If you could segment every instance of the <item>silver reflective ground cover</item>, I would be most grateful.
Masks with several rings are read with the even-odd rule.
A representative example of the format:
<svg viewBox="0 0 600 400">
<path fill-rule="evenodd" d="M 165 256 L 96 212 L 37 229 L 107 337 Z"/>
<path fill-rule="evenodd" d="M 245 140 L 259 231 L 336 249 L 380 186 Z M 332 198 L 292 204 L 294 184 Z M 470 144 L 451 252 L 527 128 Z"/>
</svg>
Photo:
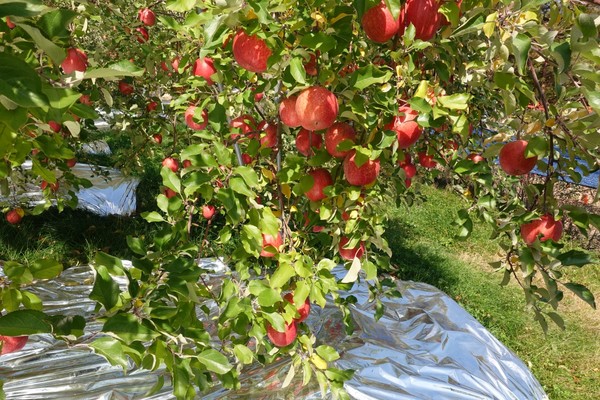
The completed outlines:
<svg viewBox="0 0 600 400">
<path fill-rule="evenodd" d="M 355 376 L 344 385 L 353 399 L 521 399 L 525 400 L 547 399 L 543 389 L 521 360 L 504 346 L 470 315 L 448 296 L 430 285 L 414 282 L 396 281 L 403 298 L 384 298 L 385 314 L 378 322 L 374 321 L 374 305 L 368 301 L 369 293 L 366 283 L 359 284 L 343 295 L 354 295 L 359 301 L 350 309 L 357 328 L 352 335 L 346 337 L 340 313 L 331 301 L 324 309 L 313 305 L 310 316 L 306 322 L 317 338 L 317 343 L 333 345 L 341 354 L 336 367 L 356 370 Z M 68 348 L 48 335 L 33 335 L 22 351 L 0 357 L 0 373 L 7 399 L 172 399 L 169 384 L 152 396 L 145 396 L 164 370 L 150 372 L 132 367 L 125 376 L 120 368 L 111 366 L 101 357 L 93 354 L 83 344 Z M 232 392 L 218 387 L 200 397 L 208 399 L 320 399 L 321 395 L 317 384 L 301 387 L 301 372 L 286 389 L 280 387 L 290 367 L 289 359 L 283 358 L 270 366 L 252 365 L 241 374 L 242 389 Z M 93 280 L 93 270 L 86 265 L 67 269 L 59 278 L 36 288 L 36 292 L 43 300 L 48 313 L 91 315 L 95 304 L 88 298 Z M 209 282 L 216 287 L 227 275 L 227 268 L 219 260 L 203 260 L 203 266 L 213 271 Z M 99 324 L 89 323 L 86 329 L 88 338 L 100 329 Z M 341 266 L 335 270 L 341 278 L 346 272 Z M 120 281 L 123 289 L 126 281 Z"/>
</svg>

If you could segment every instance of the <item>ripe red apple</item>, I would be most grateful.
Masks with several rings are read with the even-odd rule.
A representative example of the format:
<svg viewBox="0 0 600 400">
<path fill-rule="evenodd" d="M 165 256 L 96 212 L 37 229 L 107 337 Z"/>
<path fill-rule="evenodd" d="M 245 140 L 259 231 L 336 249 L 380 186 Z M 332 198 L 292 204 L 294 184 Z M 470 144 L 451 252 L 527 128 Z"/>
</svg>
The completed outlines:
<svg viewBox="0 0 600 400">
<path fill-rule="evenodd" d="M 184 160 L 182 164 L 183 166 L 183 168 L 188 168 L 192 166 L 192 162 L 191 161 L 186 159 L 187 160 Z"/>
<path fill-rule="evenodd" d="M 527 174 L 534 168 L 537 162 L 537 156 L 529 158 L 525 158 L 525 152 L 528 142 L 524 140 L 515 140 L 517 141 L 510 142 L 504 145 L 500 151 L 499 158 L 499 162 L 502 169 L 509 175 L 515 176 Z"/>
<path fill-rule="evenodd" d="M 48 186 L 52 192 L 55 193 L 58 191 L 59 187 L 59 183 L 57 182 L 49 184 L 47 181 L 43 180 L 41 184 L 41 189 L 45 191 Z"/>
<path fill-rule="evenodd" d="M 203 57 L 205 58 L 200 58 L 195 61 L 193 69 L 193 75 L 203 77 L 206 81 L 208 85 L 212 85 L 213 83 L 211 76 L 217 72 L 216 68 L 214 67 L 214 63 L 212 59 L 208 57 Z"/>
<path fill-rule="evenodd" d="M 384 43 L 393 37 L 398 31 L 400 25 L 398 20 L 394 19 L 390 11 L 383 1 L 379 4 L 371 8 L 364 13 L 362 20 L 362 26 L 368 38 L 377 43 Z"/>
<path fill-rule="evenodd" d="M 551 239 L 555 241 L 559 241 L 562 235 L 563 229 L 563 224 L 561 220 L 555 220 L 553 216 L 549 214 L 545 214 L 541 218 L 522 225 L 520 230 L 522 238 L 526 244 L 531 245 L 539 235 L 543 236 L 539 239 L 542 241 L 546 241 Z"/>
<path fill-rule="evenodd" d="M 299 323 L 304 321 L 308 316 L 310 312 L 310 302 L 308 298 L 307 298 L 303 304 L 296 308 L 299 314 L 299 317 L 293 320 L 298 323 Z M 285 301 L 286 300 L 293 305 L 294 305 L 293 293 L 290 292 L 285 295 L 284 296 Z"/>
<path fill-rule="evenodd" d="M 263 99 L 264 95 L 264 93 L 262 92 L 258 93 L 257 92 L 254 96 L 254 100 L 255 102 L 259 102 Z"/>
<path fill-rule="evenodd" d="M 214 205 L 207 204 L 202 207 L 202 214 L 204 218 L 208 220 L 212 219 L 216 211 L 216 209 Z"/>
<path fill-rule="evenodd" d="M 418 116 L 418 113 L 408 106 L 403 106 L 399 108 L 400 115 L 395 117 L 391 122 L 384 127 L 386 129 L 395 131 L 397 135 L 399 148 L 405 149 L 413 145 L 421 137 L 422 129 L 415 120 Z"/>
<path fill-rule="evenodd" d="M 410 164 L 405 164 L 400 167 L 404 170 L 407 179 L 411 179 L 415 176 L 417 171 L 415 166 L 416 165 L 408 163 Z"/>
<path fill-rule="evenodd" d="M 415 38 L 425 41 L 431 40 L 446 18 L 439 12 L 439 8 L 442 2 L 438 0 L 407 0 L 400 14 L 399 22 L 400 24 L 399 33 L 403 35 L 405 28 L 412 23 L 415 28 Z"/>
<path fill-rule="evenodd" d="M 310 56 L 309 61 L 304 62 L 304 67 L 307 75 L 314 76 L 316 76 L 318 72 L 317 67 L 317 59 L 315 54 L 311 53 Z"/>
<path fill-rule="evenodd" d="M 143 8 L 138 11 L 138 17 L 140 21 L 144 24 L 148 26 L 154 26 L 156 22 L 156 18 L 155 14 L 151 9 L 147 8 Z"/>
<path fill-rule="evenodd" d="M 296 322 L 293 321 L 288 324 L 286 324 L 284 332 L 280 332 L 275 330 L 268 322 L 266 328 L 268 337 L 273 344 L 278 347 L 284 347 L 289 345 L 295 341 L 297 334 Z"/>
<path fill-rule="evenodd" d="M 337 149 L 337 146 L 342 142 L 346 140 L 352 141 L 354 144 L 356 140 L 356 134 L 353 128 L 349 124 L 342 122 L 334 123 L 334 124 L 328 128 L 325 134 L 325 144 L 327 152 L 332 156 L 338 158 L 342 158 L 346 156 L 350 151 L 349 150 L 343 151 Z"/>
<path fill-rule="evenodd" d="M 459 146 L 459 145 L 455 140 L 451 140 L 445 143 L 445 149 L 449 150 L 454 151 L 458 150 Z"/>
<path fill-rule="evenodd" d="M 177 160 L 171 157 L 166 157 L 162 162 L 162 166 L 170 169 L 174 172 L 177 172 L 179 168 L 179 164 Z"/>
<path fill-rule="evenodd" d="M 6 19 L 6 23 L 9 28 L 10 29 L 14 29 L 16 26 L 10 19 L 7 15 Z"/>
<path fill-rule="evenodd" d="M 77 163 L 77 159 L 75 158 L 71 158 L 73 159 L 69 159 L 66 161 L 66 165 L 70 168 L 73 168 L 76 164 Z"/>
<path fill-rule="evenodd" d="M 265 119 L 258 124 L 258 129 L 261 133 L 260 142 L 262 147 L 267 148 L 272 148 L 276 146 L 278 142 L 277 135 L 277 125 L 273 122 L 267 122 Z"/>
<path fill-rule="evenodd" d="M 279 115 L 282 123 L 291 128 L 295 128 L 301 126 L 300 121 L 296 112 L 296 106 L 297 96 L 291 96 L 281 101 L 279 108 Z"/>
<path fill-rule="evenodd" d="M 485 160 L 486 159 L 479 154 L 475 153 L 471 153 L 466 157 L 471 160 L 475 163 L 477 164 L 477 163 L 485 161 Z"/>
<path fill-rule="evenodd" d="M 154 134 L 152 137 L 155 143 L 160 144 L 162 143 L 163 138 L 161 134 Z"/>
<path fill-rule="evenodd" d="M 277 249 L 283 244 L 283 240 L 281 235 L 279 232 L 276 237 L 268 234 L 262 234 L 263 239 L 262 250 L 260 255 L 264 257 L 274 257 L 276 254 L 264 249 L 269 246 L 271 246 Z"/>
<path fill-rule="evenodd" d="M 349 241 L 349 238 L 345 237 L 341 237 L 338 248 L 341 257 L 346 260 L 352 260 L 356 257 L 357 258 L 361 258 L 364 254 L 365 251 L 364 242 L 360 242 L 359 246 L 350 249 L 344 248 Z"/>
<path fill-rule="evenodd" d="M 12 353 L 17 351 L 23 348 L 26 344 L 28 340 L 28 336 L 0 336 L 0 343 L 2 343 L 2 349 L 0 355 Z"/>
<path fill-rule="evenodd" d="M 139 27 L 135 29 L 139 34 L 137 35 L 136 36 L 137 41 L 140 43 L 144 43 L 148 41 L 149 39 L 149 35 L 147 29 L 143 27 Z"/>
<path fill-rule="evenodd" d="M 257 124 L 254 118 L 251 115 L 245 114 L 230 120 L 230 128 L 237 128 L 236 131 L 241 133 L 246 136 L 253 138 L 255 137 L 257 129 Z M 239 137 L 239 133 L 234 133 L 230 136 L 233 140 L 237 140 Z"/>
<path fill-rule="evenodd" d="M 66 57 L 61 64 L 62 69 L 65 74 L 70 74 L 76 71 L 85 72 L 87 69 L 87 55 L 82 50 L 74 48 L 67 49 L 67 53 Z"/>
<path fill-rule="evenodd" d="M 314 154 L 312 150 L 312 146 L 318 149 L 321 149 L 323 140 L 321 135 L 307 130 L 303 128 L 298 132 L 295 143 L 297 148 L 300 153 L 307 157 Z"/>
<path fill-rule="evenodd" d="M 267 70 L 267 60 L 271 55 L 271 51 L 264 40 L 255 35 L 247 35 L 243 30 L 239 30 L 233 40 L 232 50 L 233 52 L 234 58 L 241 67 L 252 72 L 261 73 Z"/>
<path fill-rule="evenodd" d="M 426 151 L 422 151 L 418 153 L 418 159 L 420 164 L 424 167 L 429 169 L 434 168 L 437 164 L 438 163 L 434 160 L 433 155 L 428 155 Z"/>
<path fill-rule="evenodd" d="M 149 112 L 151 112 L 157 109 L 158 103 L 154 101 L 151 101 L 151 102 L 147 104 L 146 109 Z"/>
<path fill-rule="evenodd" d="M 298 96 L 295 109 L 301 126 L 308 130 L 319 130 L 328 128 L 334 123 L 339 111 L 339 106 L 336 96 L 328 90 L 319 86 L 313 86 L 302 91 Z"/>
<path fill-rule="evenodd" d="M 192 129 L 197 131 L 205 129 L 208 123 L 208 114 L 207 110 L 202 110 L 201 114 L 203 121 L 202 123 L 198 123 L 194 121 L 194 117 L 196 108 L 196 106 L 190 105 L 186 110 L 184 114 L 184 119 L 187 126 Z"/>
<path fill-rule="evenodd" d="M 20 223 L 24 214 L 24 210 L 21 208 L 15 208 L 7 212 L 5 217 L 7 222 L 11 224 L 16 225 Z"/>
<path fill-rule="evenodd" d="M 319 168 L 309 172 L 308 174 L 313 177 L 314 182 L 312 187 L 305 193 L 309 200 L 314 201 L 319 201 L 326 198 L 328 196 L 324 193 L 324 189 L 328 186 L 333 185 L 333 180 L 329 171 L 323 168 Z"/>
<path fill-rule="evenodd" d="M 253 159 L 249 154 L 245 153 L 243 153 L 242 156 L 242 161 L 244 165 L 248 165 L 248 164 L 252 163 Z"/>
<path fill-rule="evenodd" d="M 120 82 L 119 80 L 118 88 L 120 93 L 126 96 L 133 94 L 134 90 L 133 86 L 130 84 L 122 80 Z"/>
<path fill-rule="evenodd" d="M 343 168 L 346 179 L 351 185 L 360 186 L 365 186 L 371 184 L 376 181 L 378 175 L 380 170 L 380 163 L 379 159 L 373 160 L 368 160 L 359 167 L 355 162 L 355 157 L 356 153 L 353 149 L 345 158 L 343 164 Z"/>
<path fill-rule="evenodd" d="M 62 125 L 59 123 L 55 121 L 48 121 L 48 124 L 53 131 L 57 133 L 61 131 L 62 129 Z"/>
<path fill-rule="evenodd" d="M 88 106 L 92 106 L 92 102 L 89 95 L 85 94 L 82 94 L 79 100 L 80 103 Z"/>
<path fill-rule="evenodd" d="M 165 187 L 162 192 L 165 196 L 169 199 L 176 196 L 177 194 L 176 192 L 169 188 L 167 188 Z"/>
</svg>

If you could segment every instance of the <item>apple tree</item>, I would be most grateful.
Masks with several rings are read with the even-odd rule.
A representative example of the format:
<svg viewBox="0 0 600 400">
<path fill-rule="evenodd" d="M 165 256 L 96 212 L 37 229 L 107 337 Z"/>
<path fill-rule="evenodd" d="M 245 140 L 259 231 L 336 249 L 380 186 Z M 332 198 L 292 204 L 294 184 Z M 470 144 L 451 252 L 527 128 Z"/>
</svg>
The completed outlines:
<svg viewBox="0 0 600 400">
<path fill-rule="evenodd" d="M 76 187 L 88 184 L 69 173 L 69 161 L 100 110 L 112 114 L 115 131 L 129 144 L 118 164 L 127 172 L 141 169 L 144 155 L 159 155 L 163 188 L 156 196 L 157 209 L 142 216 L 162 227 L 154 238 L 128 238 L 134 256 L 131 269 L 111 255 L 99 252 L 93 262 L 95 278 L 90 297 L 98 303 L 96 319 L 103 321 L 103 335 L 87 344 L 113 363 L 122 365 L 126 356 L 145 368 L 167 367 L 176 397 L 189 398 L 217 383 L 234 390 L 246 364 L 269 363 L 286 354 L 293 360 L 285 385 L 298 373 L 305 384 L 315 377 L 323 389 L 344 398 L 343 383 L 352 373 L 335 368 L 339 353 L 325 343 L 319 343 L 304 321 L 313 306 L 324 307 L 328 298 L 342 309 L 349 332 L 353 325 L 348 310 L 354 299 L 339 294 L 360 280 L 368 283 L 380 317 L 384 311 L 379 296 L 396 295 L 390 249 L 385 239 L 386 208 L 393 204 L 411 205 L 419 196 L 419 186 L 445 178 L 473 204 L 457 217 L 458 237 L 467 238 L 477 219 L 492 225 L 506 256 L 493 265 L 520 284 L 537 320 L 545 330 L 547 318 L 564 326 L 556 310 L 565 289 L 596 307 L 589 289 L 568 280 L 567 269 L 592 263 L 589 253 L 565 249 L 560 240 L 565 218 L 570 218 L 583 233 L 600 228 L 600 218 L 581 207 L 559 207 L 554 197 L 554 185 L 567 177 L 576 183 L 598 167 L 600 93 L 598 73 L 598 9 L 586 2 L 389 0 L 385 1 L 203 1 L 197 0 L 82 2 L 0 1 L 0 134 L 4 193 L 18 191 L 17 171 L 26 159 L 32 161 L 29 179 L 47 182 L 43 194 L 59 206 L 76 204 Z M 73 342 L 83 333 L 85 318 L 49 316 L 27 286 L 57 276 L 63 268 L 56 260 L 41 260 L 29 266 L 12 260 L 3 264 L 8 280 L 1 288 L 4 313 L 0 318 L 0 334 L 12 336 L 46 332 Z M 214 287 L 200 261 L 203 257 L 222 257 L 231 268 L 229 278 Z M 9 223 L 18 223 L 25 213 L 15 197 L 5 206 Z M 346 269 L 342 277 L 331 272 L 340 262 Z M 126 276 L 127 288 L 120 288 L 115 277 Z M 51 202 L 26 212 L 42 212 Z"/>
</svg>

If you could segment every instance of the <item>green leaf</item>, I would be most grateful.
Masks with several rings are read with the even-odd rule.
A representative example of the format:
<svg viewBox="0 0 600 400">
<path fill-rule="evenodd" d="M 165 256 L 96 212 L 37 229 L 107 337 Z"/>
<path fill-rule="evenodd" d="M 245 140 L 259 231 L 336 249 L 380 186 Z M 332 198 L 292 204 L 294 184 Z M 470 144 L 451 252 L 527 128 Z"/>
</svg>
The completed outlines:
<svg viewBox="0 0 600 400">
<path fill-rule="evenodd" d="M 574 266 L 581 267 L 593 263 L 597 261 L 592 254 L 583 251 L 577 250 L 571 250 L 555 257 L 560 261 L 562 265 L 567 266 Z"/>
<path fill-rule="evenodd" d="M 290 264 L 286 263 L 280 263 L 278 268 L 275 271 L 269 280 L 272 288 L 280 288 L 287 284 L 292 277 L 295 276 L 295 270 Z"/>
<path fill-rule="evenodd" d="M 333 347 L 326 345 L 320 345 L 315 349 L 318 355 L 326 361 L 328 362 L 332 362 L 339 359 L 340 357 L 337 351 Z"/>
<path fill-rule="evenodd" d="M 196 0 L 167 0 L 166 4 L 166 8 L 173 11 L 178 12 L 186 12 L 192 10 L 196 5 Z"/>
<path fill-rule="evenodd" d="M 0 335 L 11 336 L 16 336 L 37 334 L 44 333 L 51 333 L 52 329 L 47 315 L 40 311 L 32 310 L 18 310 L 16 311 L 10 312 L 0 317 Z"/>
<path fill-rule="evenodd" d="M 153 211 L 151 212 L 146 212 L 141 214 L 142 218 L 143 218 L 148 222 L 164 222 L 164 218 L 157 212 Z"/>
<path fill-rule="evenodd" d="M 517 66 L 520 74 L 524 75 L 525 68 L 528 58 L 528 54 L 531 47 L 531 38 L 523 33 L 518 33 L 513 39 L 512 44 L 514 49 L 514 53 Z"/>
<path fill-rule="evenodd" d="M 108 362 L 113 365 L 121 366 L 124 370 L 128 367 L 127 357 L 123 351 L 123 347 L 120 341 L 114 338 L 106 336 L 108 337 L 102 337 L 97 339 L 93 342 L 87 345 L 90 347 L 98 354 L 106 358 Z"/>
<path fill-rule="evenodd" d="M 453 95 L 445 96 L 441 96 L 437 98 L 437 102 L 440 106 L 448 109 L 465 110 L 468 108 L 468 103 L 472 97 L 469 93 L 458 93 Z"/>
<path fill-rule="evenodd" d="M 253 187 L 258 186 L 259 183 L 258 176 L 252 167 L 242 166 L 234 168 L 233 173 L 238 175 L 243 178 L 248 187 L 252 188 Z"/>
<path fill-rule="evenodd" d="M 582 91 L 587 100 L 589 104 L 594 110 L 596 113 L 600 114 L 600 91 L 591 91 L 585 88 L 582 88 Z"/>
<path fill-rule="evenodd" d="M 94 285 L 90 294 L 89 298 L 102 304 L 107 311 L 111 310 L 118 302 L 119 295 L 120 291 L 119 286 L 111 277 L 106 267 L 101 265 L 94 266 L 96 273 Z"/>
<path fill-rule="evenodd" d="M 262 248 L 262 236 L 261 232 L 259 228 L 251 224 L 247 224 L 242 227 L 242 231 L 240 237 L 242 244 L 242 246 L 247 253 L 258 257 L 260 252 Z"/>
<path fill-rule="evenodd" d="M 248 186 L 244 180 L 240 177 L 232 177 L 229 181 L 229 185 L 232 190 L 238 193 L 247 197 L 254 198 L 256 197 L 256 193 L 253 192 Z"/>
<path fill-rule="evenodd" d="M 24 265 L 13 261 L 8 261 L 3 264 L 3 268 L 6 275 L 14 282 L 23 284 L 27 284 L 34 280 L 30 270 Z"/>
<path fill-rule="evenodd" d="M 297 83 L 302 84 L 306 83 L 306 70 L 305 70 L 302 57 L 293 57 L 290 63 L 290 73 Z"/>
<path fill-rule="evenodd" d="M 181 181 L 177 174 L 173 172 L 170 168 L 166 167 L 162 167 L 160 172 L 162 179 L 164 185 L 177 193 L 181 193 Z"/>
<path fill-rule="evenodd" d="M 62 264 L 55 260 L 51 259 L 38 259 L 33 262 L 29 269 L 32 273 L 33 277 L 37 279 L 51 279 L 57 277 L 62 272 L 63 268 Z"/>
<path fill-rule="evenodd" d="M 587 303 L 593 308 L 596 309 L 596 305 L 594 296 L 588 288 L 580 284 L 576 283 L 565 283 L 565 287 L 572 291 L 575 294 Z"/>
<path fill-rule="evenodd" d="M 120 259 L 110 255 L 103 252 L 98 252 L 95 257 L 94 262 L 94 266 L 105 266 L 110 274 L 115 275 L 122 276 L 124 275 L 122 262 Z"/>
<path fill-rule="evenodd" d="M 45 14 L 39 19 L 38 25 L 44 32 L 48 38 L 52 39 L 59 38 L 67 38 L 70 36 L 70 32 L 67 28 L 69 23 L 78 15 L 75 11 L 61 8 L 62 9 L 56 9 Z"/>
<path fill-rule="evenodd" d="M 281 301 L 281 294 L 277 291 L 269 287 L 261 291 L 257 298 L 258 302 L 261 307 L 270 307 Z"/>
<path fill-rule="evenodd" d="M 48 100 L 42 92 L 42 84 L 39 76 L 35 70 L 22 60 L 7 53 L 0 53 L 0 97 L 4 96 L 16 104 L 22 107 L 48 107 Z"/>
<path fill-rule="evenodd" d="M 60 336 L 64 336 L 79 337 L 83 335 L 86 324 L 85 318 L 79 315 L 72 316 L 57 315 L 49 317 L 52 324 L 54 334 Z"/>
<path fill-rule="evenodd" d="M 128 247 L 135 253 L 142 256 L 146 255 L 147 251 L 143 241 L 139 238 L 133 237 L 129 235 L 128 235 L 126 239 L 127 241 Z"/>
<path fill-rule="evenodd" d="M 47 85 L 43 85 L 42 92 L 46 95 L 49 100 L 51 107 L 58 109 L 64 109 L 69 107 L 73 105 L 81 96 L 81 94 L 70 89 L 61 88 L 57 88 Z"/>
<path fill-rule="evenodd" d="M 29 34 L 39 48 L 43 50 L 50 57 L 54 63 L 58 65 L 62 63 L 66 56 L 65 50 L 55 44 L 50 40 L 45 37 L 37 28 L 24 24 L 20 24 L 20 26 L 23 30 Z"/>
<path fill-rule="evenodd" d="M 547 139 L 543 136 L 538 136 L 531 138 L 528 142 L 525 153 L 525 157 L 528 158 L 545 155 L 548 151 L 549 145 Z"/>
<path fill-rule="evenodd" d="M 375 66 L 371 64 L 366 66 L 359 69 L 352 74 L 350 81 L 350 85 L 359 90 L 365 89 L 365 88 L 374 84 L 380 84 L 388 82 L 392 76 L 392 72 L 388 70 L 382 70 Z"/>
<path fill-rule="evenodd" d="M 594 16 L 590 14 L 583 13 L 578 16 L 576 23 L 581 31 L 585 39 L 592 38 L 596 38 L 598 34 L 598 31 L 595 23 Z"/>
<path fill-rule="evenodd" d="M 105 323 L 102 329 L 102 332 L 111 332 L 117 336 L 126 343 L 129 344 L 135 341 L 149 341 L 161 335 L 157 332 L 150 329 L 141 323 L 135 315 L 119 313 L 109 318 Z"/>
<path fill-rule="evenodd" d="M 217 351 L 213 349 L 208 349 L 197 355 L 198 361 L 206 367 L 208 371 L 214 372 L 218 374 L 224 374 L 230 371 L 233 367 L 229 362 L 226 356 Z"/>
<path fill-rule="evenodd" d="M 31 17 L 36 16 L 45 11 L 48 10 L 48 7 L 44 5 L 41 0 L 2 0 L 0 3 L 0 17 L 11 16 L 27 17 Z"/>
<path fill-rule="evenodd" d="M 315 33 L 310 33 L 304 36 L 301 40 L 300 45 L 314 50 L 318 50 L 324 53 L 326 53 L 330 50 L 334 49 L 337 45 L 337 41 L 330 35 L 320 32 Z"/>
<path fill-rule="evenodd" d="M 138 67 L 134 64 L 128 60 L 124 60 L 117 63 L 109 65 L 107 68 L 102 68 L 87 70 L 84 75 L 84 79 L 107 78 L 112 78 L 132 76 L 141 76 L 145 73 L 144 69 Z"/>
<path fill-rule="evenodd" d="M 571 60 L 571 48 L 568 42 L 564 42 L 559 44 L 553 43 L 552 47 L 553 55 L 558 65 L 558 73 L 562 73 L 569 69 Z"/>
<path fill-rule="evenodd" d="M 254 357 L 253 353 L 247 346 L 240 344 L 236 344 L 233 350 L 234 354 L 239 361 L 243 364 L 251 364 L 253 361 Z"/>
</svg>

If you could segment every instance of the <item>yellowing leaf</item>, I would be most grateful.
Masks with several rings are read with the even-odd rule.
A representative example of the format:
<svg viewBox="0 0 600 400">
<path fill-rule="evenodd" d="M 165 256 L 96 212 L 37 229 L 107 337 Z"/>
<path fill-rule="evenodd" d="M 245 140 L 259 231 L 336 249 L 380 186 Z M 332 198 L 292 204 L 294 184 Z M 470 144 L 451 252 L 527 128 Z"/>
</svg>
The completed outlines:
<svg viewBox="0 0 600 400">
<path fill-rule="evenodd" d="M 265 168 L 262 168 L 261 171 L 263 175 L 267 180 L 272 181 L 274 180 L 275 176 L 273 172 L 269 169 Z"/>
<path fill-rule="evenodd" d="M 527 134 L 532 134 L 541 130 L 542 129 L 542 125 L 541 121 L 538 120 L 527 125 L 525 132 Z"/>
<path fill-rule="evenodd" d="M 316 11 L 311 14 L 311 18 L 317 22 L 318 24 L 322 24 L 326 22 L 326 18 L 319 12 Z"/>
<path fill-rule="evenodd" d="M 486 17 L 486 22 L 484 23 L 483 30 L 484 34 L 489 38 L 491 37 L 495 29 L 496 25 L 497 16 L 497 12 L 494 12 Z"/>
<path fill-rule="evenodd" d="M 551 127 L 556 125 L 556 120 L 553 118 L 549 118 L 546 122 L 546 124 L 544 124 L 548 127 Z M 541 126 L 541 123 L 540 124 Z"/>
<path fill-rule="evenodd" d="M 524 23 L 527 21 L 536 21 L 538 20 L 537 15 L 535 12 L 530 11 L 526 11 L 519 16 L 519 23 Z"/>
<path fill-rule="evenodd" d="M 281 186 L 281 190 L 284 196 L 289 199 L 291 196 L 291 189 L 289 185 L 287 184 L 282 184 Z"/>
<path fill-rule="evenodd" d="M 313 364 L 319 369 L 323 370 L 327 369 L 327 363 L 325 360 L 315 353 L 313 353 L 313 354 L 310 358 Z"/>
</svg>

